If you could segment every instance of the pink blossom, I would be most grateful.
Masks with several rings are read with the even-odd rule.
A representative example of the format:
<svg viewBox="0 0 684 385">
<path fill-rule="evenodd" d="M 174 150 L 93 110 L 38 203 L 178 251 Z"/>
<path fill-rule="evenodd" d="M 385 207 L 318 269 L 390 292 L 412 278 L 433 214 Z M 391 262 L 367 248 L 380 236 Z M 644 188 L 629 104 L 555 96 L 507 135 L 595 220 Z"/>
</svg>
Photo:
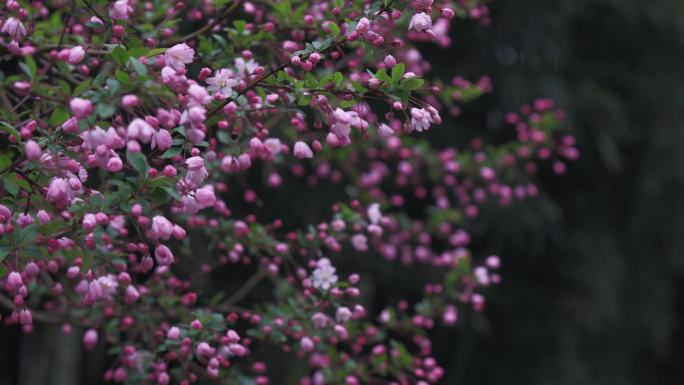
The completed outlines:
<svg viewBox="0 0 684 385">
<path fill-rule="evenodd" d="M 294 148 L 294 154 L 297 158 L 301 159 L 306 158 L 311 158 L 313 157 L 313 153 L 311 149 L 305 142 L 299 141 L 295 143 Z"/>
<path fill-rule="evenodd" d="M 9 17 L 3 24 L 2 28 L 0 28 L 0 32 L 9 34 L 12 38 L 16 40 L 20 40 L 27 35 L 26 30 L 22 22 L 18 19 L 14 17 Z"/>
<path fill-rule="evenodd" d="M 167 246 L 163 245 L 158 245 L 155 249 L 155 258 L 157 262 L 160 266 L 167 266 L 171 265 L 174 261 L 174 257 L 172 252 Z"/>
<path fill-rule="evenodd" d="M 409 25 L 409 29 L 412 29 L 418 32 L 422 32 L 430 30 L 432 27 L 432 21 L 429 15 L 423 12 L 421 12 L 414 15 L 411 20 Z"/>
<path fill-rule="evenodd" d="M 32 160 L 39 160 L 41 155 L 41 149 L 39 144 L 33 140 L 29 140 L 25 142 L 24 147 L 24 152 L 27 159 Z"/>
<path fill-rule="evenodd" d="M 130 14 L 133 12 L 133 8 L 129 4 L 128 0 L 117 0 L 110 6 L 109 11 L 109 15 L 112 19 L 119 20 L 128 20 Z"/>
<path fill-rule="evenodd" d="M 184 43 L 182 43 L 173 46 L 167 49 L 164 55 L 165 63 L 177 71 L 184 70 L 185 68 L 185 64 L 189 64 L 193 62 L 194 56 L 194 50 Z"/>
<path fill-rule="evenodd" d="M 70 108 L 75 117 L 81 119 L 86 117 L 90 115 L 93 111 L 93 105 L 91 101 L 86 99 L 78 98 L 73 98 L 70 102 Z"/>
<path fill-rule="evenodd" d="M 173 230 L 173 225 L 168 219 L 161 215 L 153 216 L 151 227 L 147 235 L 154 239 L 160 239 L 167 240 L 171 237 Z"/>
<path fill-rule="evenodd" d="M 83 342 L 86 349 L 87 350 L 91 350 L 97 345 L 98 339 L 98 334 L 96 330 L 92 329 L 88 329 L 84 334 L 83 338 Z"/>
</svg>

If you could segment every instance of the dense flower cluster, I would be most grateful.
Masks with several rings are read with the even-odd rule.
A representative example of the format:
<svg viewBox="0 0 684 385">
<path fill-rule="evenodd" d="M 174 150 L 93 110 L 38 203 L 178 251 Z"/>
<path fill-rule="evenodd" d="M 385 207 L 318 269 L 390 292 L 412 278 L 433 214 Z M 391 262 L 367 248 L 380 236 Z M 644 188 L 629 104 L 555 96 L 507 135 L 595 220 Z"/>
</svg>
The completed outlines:
<svg viewBox="0 0 684 385">
<path fill-rule="evenodd" d="M 573 137 L 559 133 L 563 114 L 544 98 L 505 117 L 514 139 L 494 147 L 477 138 L 464 150 L 432 146 L 424 135 L 449 116 L 458 116 L 462 104 L 492 90 L 488 77 L 472 82 L 457 76 L 449 83 L 429 79 L 430 67 L 417 48 L 425 44 L 450 45 L 449 26 L 457 18 L 489 23 L 487 6 L 476 0 L 190 1 L 131 0 L 35 1 L 5 0 L 0 9 L 0 145 L 0 302 L 7 308 L 3 321 L 31 333 L 34 322 L 59 322 L 67 334 L 82 330 L 85 350 L 106 342 L 115 356 L 104 378 L 119 383 L 190 384 L 202 378 L 234 383 L 269 384 L 268 366 L 254 348 L 270 344 L 305 360 L 310 367 L 301 384 L 434 384 L 443 376 L 443 370 L 432 356 L 428 331 L 438 324 L 455 325 L 463 309 L 483 310 L 485 288 L 500 281 L 498 256 L 474 257 L 465 224 L 478 216 L 484 204 L 507 205 L 539 194 L 532 176 L 547 162 L 558 175 L 578 156 Z M 420 265 L 429 269 L 420 301 L 401 300 L 376 314 L 365 308 L 361 274 L 335 267 L 350 255 L 376 256 L 388 264 Z M 255 203 L 269 207 L 258 191 L 332 183 L 342 194 L 337 202 L 329 202 L 330 218 L 300 229 L 257 213 Z M 197 287 L 196 276 L 239 267 L 251 269 L 238 291 L 212 293 Z M 246 307 L 240 302 L 256 287 L 271 287 L 270 299 Z M 405 207 L 414 200 L 418 210 Z"/>
</svg>

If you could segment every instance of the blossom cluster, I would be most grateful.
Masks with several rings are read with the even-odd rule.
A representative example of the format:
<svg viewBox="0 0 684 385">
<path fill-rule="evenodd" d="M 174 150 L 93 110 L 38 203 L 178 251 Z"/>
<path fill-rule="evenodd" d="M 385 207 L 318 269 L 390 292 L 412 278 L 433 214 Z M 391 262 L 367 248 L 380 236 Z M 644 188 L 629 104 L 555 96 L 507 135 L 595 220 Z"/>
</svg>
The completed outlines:
<svg viewBox="0 0 684 385">
<path fill-rule="evenodd" d="M 60 323 L 64 333 L 81 333 L 85 350 L 106 343 L 114 357 L 103 377 L 116 383 L 191 384 L 201 379 L 264 385 L 270 383 L 269 363 L 259 356 L 260 346 L 274 346 L 308 363 L 301 384 L 435 384 L 445 373 L 433 356 L 429 331 L 439 325 L 454 326 L 463 312 L 484 310 L 486 288 L 501 281 L 499 256 L 475 255 L 467 228 L 487 205 L 504 206 L 539 195 L 534 176 L 546 164 L 559 175 L 579 154 L 572 136 L 562 133 L 563 113 L 545 98 L 506 116 L 511 141 L 493 147 L 476 138 L 464 149 L 430 143 L 429 131 L 458 115 L 464 104 L 492 90 L 491 80 L 485 76 L 473 82 L 456 75 L 448 84 L 430 77 L 431 68 L 418 49 L 425 45 L 450 46 L 450 24 L 469 19 L 489 25 L 489 10 L 484 2 L 473 0 L 345 0 L 83 1 L 63 2 L 5 0 L 0 9 L 0 265 L 0 302 L 5 308 L 2 321 L 31 333 L 36 322 Z M 415 278 L 424 288 L 419 300 L 401 299 L 377 311 L 369 307 L 363 283 L 367 272 L 343 270 L 350 258 L 373 259 L 382 264 L 423 267 L 430 272 Z M 269 191 L 315 190 L 325 185 L 336 189 L 323 210 L 326 218 L 302 225 L 264 214 L 260 207 L 283 212 L 267 197 Z M 237 290 L 212 290 L 201 284 L 217 272 L 247 271 Z M 257 289 L 268 290 L 268 299 L 246 300 Z M 288 199 L 306 201 L 306 196 L 298 194 Z"/>
</svg>

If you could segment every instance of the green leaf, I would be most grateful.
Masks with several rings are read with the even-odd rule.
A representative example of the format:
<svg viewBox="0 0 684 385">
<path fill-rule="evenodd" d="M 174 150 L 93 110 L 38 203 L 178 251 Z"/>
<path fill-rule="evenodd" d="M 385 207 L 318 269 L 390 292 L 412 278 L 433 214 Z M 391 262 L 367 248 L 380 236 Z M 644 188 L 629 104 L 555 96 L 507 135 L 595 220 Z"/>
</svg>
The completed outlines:
<svg viewBox="0 0 684 385">
<path fill-rule="evenodd" d="M 128 73 L 125 72 L 120 70 L 116 70 L 115 73 L 115 75 L 118 81 L 122 84 L 126 86 L 128 86 L 130 83 L 130 79 Z"/>
<path fill-rule="evenodd" d="M 112 57 L 114 61 L 118 64 L 123 66 L 127 63 L 129 59 L 129 55 L 126 51 L 126 50 L 119 46 L 116 46 L 112 51 Z"/>
<path fill-rule="evenodd" d="M 116 109 L 113 105 L 106 103 L 101 103 L 96 106 L 96 111 L 99 116 L 106 119 L 112 116 L 116 113 Z"/>
<path fill-rule="evenodd" d="M 393 83 L 397 83 L 401 80 L 405 70 L 405 66 L 404 63 L 399 63 L 392 68 L 391 75 Z"/>
<path fill-rule="evenodd" d="M 52 112 L 49 118 L 49 121 L 50 125 L 55 126 L 59 126 L 63 124 L 69 117 L 69 113 L 64 109 L 60 107 L 56 107 Z"/>
<path fill-rule="evenodd" d="M 131 58 L 130 61 L 133 67 L 138 75 L 143 76 L 147 75 L 148 71 L 146 66 L 141 62 L 137 59 Z"/>
<path fill-rule="evenodd" d="M 3 177 L 3 185 L 5 190 L 10 194 L 14 196 L 15 196 L 19 193 L 20 189 L 18 185 L 8 177 Z"/>
<path fill-rule="evenodd" d="M 332 22 L 330 22 L 329 24 L 328 22 L 328 27 L 330 30 L 333 36 L 338 36 L 340 33 L 340 29 L 338 25 Z"/>
<path fill-rule="evenodd" d="M 92 78 L 87 78 L 79 84 L 76 87 L 73 91 L 73 96 L 78 96 L 82 93 L 89 87 L 92 82 Z"/>
<path fill-rule="evenodd" d="M 171 158 L 179 154 L 181 154 L 180 153 L 182 149 L 181 147 L 170 147 L 172 148 L 167 149 L 161 156 L 162 159 L 166 159 Z"/>
<path fill-rule="evenodd" d="M 409 78 L 402 80 L 400 84 L 400 88 L 407 91 L 411 91 L 419 88 L 424 84 L 424 80 L 419 78 Z"/>
<path fill-rule="evenodd" d="M 127 152 L 126 157 L 129 163 L 133 168 L 141 174 L 145 176 L 149 167 L 145 155 L 139 152 Z"/>
<path fill-rule="evenodd" d="M 133 47 L 128 50 L 127 53 L 130 57 L 137 58 L 148 55 L 149 49 L 144 47 Z"/>
</svg>

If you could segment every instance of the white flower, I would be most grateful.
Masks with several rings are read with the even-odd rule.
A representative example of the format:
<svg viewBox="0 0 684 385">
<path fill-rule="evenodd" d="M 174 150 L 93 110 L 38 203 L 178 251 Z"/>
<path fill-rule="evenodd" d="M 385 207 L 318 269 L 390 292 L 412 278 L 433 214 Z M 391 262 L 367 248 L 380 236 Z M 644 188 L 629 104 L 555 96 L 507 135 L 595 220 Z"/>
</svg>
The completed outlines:
<svg viewBox="0 0 684 385">
<path fill-rule="evenodd" d="M 220 93 L 223 97 L 230 97 L 232 93 L 232 89 L 238 82 L 237 80 L 232 78 L 233 74 L 230 69 L 221 69 L 216 72 L 215 76 L 207 79 L 207 84 L 209 85 L 208 90 L 212 92 L 216 92 Z"/>
<path fill-rule="evenodd" d="M 338 278 L 336 274 L 335 275 L 336 270 L 330 263 L 330 262 L 327 258 L 323 258 L 318 261 L 318 267 L 313 271 L 312 276 L 312 283 L 315 288 L 323 290 L 328 290 L 333 285 L 337 282 Z"/>
</svg>

